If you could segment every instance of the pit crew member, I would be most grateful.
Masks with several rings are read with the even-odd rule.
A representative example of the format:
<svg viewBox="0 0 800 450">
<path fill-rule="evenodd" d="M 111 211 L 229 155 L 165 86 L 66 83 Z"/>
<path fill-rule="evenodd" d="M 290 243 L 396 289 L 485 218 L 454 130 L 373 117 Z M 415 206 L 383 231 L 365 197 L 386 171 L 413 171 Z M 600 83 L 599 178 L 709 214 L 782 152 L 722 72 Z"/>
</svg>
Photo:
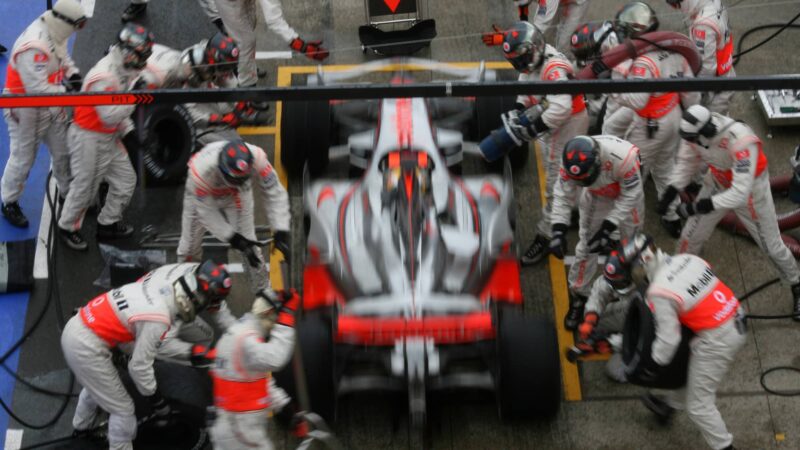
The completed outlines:
<svg viewBox="0 0 800 450">
<path fill-rule="evenodd" d="M 555 25 L 555 20 L 558 13 L 559 19 L 555 34 L 555 47 L 563 52 L 569 50 L 569 44 L 570 36 L 584 19 L 589 5 L 588 0 L 539 0 L 536 6 L 535 15 L 533 19 L 533 25 L 543 33 L 547 33 L 551 26 Z M 518 8 L 520 20 L 527 21 L 531 0 L 513 0 Z"/>
<path fill-rule="evenodd" d="M 678 209 L 679 214 L 687 218 L 678 243 L 677 252 L 698 254 L 718 223 L 732 209 L 758 245 L 769 257 L 784 279 L 791 284 L 794 320 L 800 320 L 800 271 L 792 254 L 781 238 L 770 187 L 767 158 L 763 151 L 762 143 L 749 126 L 725 116 L 711 112 L 701 105 L 694 105 L 684 112 L 680 125 L 680 134 L 684 141 L 669 179 L 669 184 L 659 202 L 658 209 L 663 210 L 704 166 L 708 165 L 709 170 L 703 180 L 703 185 L 695 201 L 681 205 Z"/>
<path fill-rule="evenodd" d="M 136 21 L 145 13 L 149 0 L 131 0 L 131 2 L 122 14 L 121 19 L 123 22 Z M 220 17 L 214 0 L 198 0 L 199 5 L 209 19 L 222 33 L 226 33 L 222 20 Z"/>
<path fill-rule="evenodd" d="M 575 260 L 571 266 L 568 276 L 571 298 L 570 307 L 565 320 L 565 328 L 575 330 L 583 316 L 584 305 L 596 270 L 598 253 L 608 253 L 621 239 L 627 239 L 644 224 L 644 195 L 642 186 L 638 148 L 630 142 L 611 136 L 591 136 L 578 136 L 567 142 L 563 154 L 560 176 L 553 190 L 552 229 L 549 251 L 559 259 L 563 259 L 567 251 L 567 231 L 573 206 L 578 202 L 579 220 L 579 241 L 575 250 Z"/>
</svg>

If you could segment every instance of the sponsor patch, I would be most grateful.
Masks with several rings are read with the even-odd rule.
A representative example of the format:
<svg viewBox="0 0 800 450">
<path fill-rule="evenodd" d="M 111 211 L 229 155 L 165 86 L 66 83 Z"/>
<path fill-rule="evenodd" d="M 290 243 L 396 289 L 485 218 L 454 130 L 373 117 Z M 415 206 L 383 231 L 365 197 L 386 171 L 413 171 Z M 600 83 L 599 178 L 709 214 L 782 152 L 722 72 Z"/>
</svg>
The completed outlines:
<svg viewBox="0 0 800 450">
<path fill-rule="evenodd" d="M 736 160 L 748 159 L 750 155 L 750 153 L 748 149 L 744 149 L 735 153 L 735 156 Z"/>
<path fill-rule="evenodd" d="M 631 70 L 631 74 L 634 76 L 646 76 L 647 72 L 647 71 L 644 67 L 640 66 L 633 66 Z"/>
<path fill-rule="evenodd" d="M 705 30 L 698 29 L 694 29 L 693 31 L 693 35 L 697 38 L 703 40 L 705 40 L 706 36 L 706 34 Z"/>
</svg>

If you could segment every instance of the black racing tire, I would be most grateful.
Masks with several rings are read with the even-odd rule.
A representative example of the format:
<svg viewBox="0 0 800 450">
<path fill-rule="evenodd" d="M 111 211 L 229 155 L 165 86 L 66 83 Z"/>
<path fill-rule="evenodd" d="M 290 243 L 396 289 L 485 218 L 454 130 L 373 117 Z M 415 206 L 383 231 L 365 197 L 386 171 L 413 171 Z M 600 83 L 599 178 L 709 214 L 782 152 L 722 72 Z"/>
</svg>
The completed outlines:
<svg viewBox="0 0 800 450">
<path fill-rule="evenodd" d="M 311 411 L 317 413 L 328 423 L 333 423 L 336 418 L 337 401 L 334 345 L 331 321 L 329 317 L 317 312 L 307 312 L 304 317 L 298 320 L 295 326 L 297 343 L 301 353 Z M 274 373 L 276 383 L 289 393 L 294 401 L 299 401 L 295 379 L 295 363 L 293 359 L 280 371 Z"/>
<path fill-rule="evenodd" d="M 173 412 L 171 423 L 166 427 L 157 427 L 148 423 L 141 424 L 137 433 L 136 448 L 153 449 L 189 449 L 202 448 L 208 437 L 206 429 L 207 409 L 213 402 L 212 381 L 207 371 L 169 362 L 155 361 L 154 368 L 158 391 L 168 402 Z M 133 398 L 138 419 L 146 417 L 152 413 L 149 403 L 138 391 L 131 380 L 126 369 L 122 368 L 120 375 L 129 393 Z"/>
<path fill-rule="evenodd" d="M 516 108 L 516 97 L 486 97 L 480 96 L 475 98 L 475 121 L 472 129 L 476 132 L 470 136 L 472 140 L 479 142 L 490 134 L 494 130 L 502 126 L 501 114 Z M 522 145 L 511 150 L 507 155 L 511 163 L 513 168 L 518 169 L 524 166 L 527 162 L 531 151 L 529 145 Z M 494 172 L 502 172 L 502 160 L 487 164 Z"/>
<path fill-rule="evenodd" d="M 561 400 L 561 384 L 560 361 L 556 331 L 553 323 L 541 318 L 523 316 L 521 309 L 509 307 L 498 307 L 496 325 L 497 330 L 496 393 L 501 419 L 508 421 L 533 418 L 551 418 L 558 412 Z"/>
<path fill-rule="evenodd" d="M 281 162 L 291 174 L 301 176 L 303 171 L 304 163 L 308 162 L 309 172 L 314 176 L 320 175 L 327 167 L 329 163 L 329 149 L 332 131 L 332 119 L 330 103 L 321 99 L 320 101 L 286 101 L 282 103 L 283 112 L 281 127 Z"/>
<path fill-rule="evenodd" d="M 694 335 L 690 329 L 682 326 L 682 339 L 672 361 L 660 373 L 657 379 L 650 381 L 642 381 L 640 377 L 644 368 L 652 365 L 651 349 L 655 336 L 655 325 L 653 313 L 640 297 L 633 300 L 626 316 L 623 335 L 623 360 L 626 366 L 627 379 L 630 383 L 641 386 L 660 389 L 677 389 L 682 387 L 686 384 L 690 350 L 689 342 Z"/>
<path fill-rule="evenodd" d="M 187 164 L 191 156 L 196 150 L 196 134 L 191 116 L 186 108 L 182 105 L 157 104 L 138 107 L 144 109 L 143 140 L 141 145 L 138 144 L 136 133 L 126 143 L 127 148 L 134 147 L 133 153 L 135 157 L 132 161 L 137 171 L 142 165 L 146 185 L 157 186 L 163 186 L 181 184 L 187 172 Z M 138 110 L 133 114 L 134 119 L 140 114 Z"/>
</svg>

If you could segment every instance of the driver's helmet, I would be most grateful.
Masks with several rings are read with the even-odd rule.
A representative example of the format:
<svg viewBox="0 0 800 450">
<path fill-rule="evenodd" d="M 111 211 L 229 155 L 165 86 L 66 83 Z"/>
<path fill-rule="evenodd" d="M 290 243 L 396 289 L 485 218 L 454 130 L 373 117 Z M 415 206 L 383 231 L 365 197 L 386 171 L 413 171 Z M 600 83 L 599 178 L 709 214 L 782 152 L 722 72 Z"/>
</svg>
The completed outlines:
<svg viewBox="0 0 800 450">
<path fill-rule="evenodd" d="M 618 31 L 623 37 L 631 38 L 636 37 L 642 34 L 652 32 L 657 30 L 659 26 L 659 22 L 655 12 L 648 4 L 640 1 L 635 1 L 625 5 L 620 9 L 615 18 Z"/>
<path fill-rule="evenodd" d="M 383 174 L 383 190 L 385 194 L 401 192 L 410 200 L 414 195 L 421 197 L 427 196 L 431 189 L 431 175 L 433 167 L 433 162 L 425 151 L 416 151 L 402 150 L 390 152 L 381 162 L 380 167 Z"/>
<path fill-rule="evenodd" d="M 543 35 L 541 31 L 533 25 L 525 21 L 515 23 L 510 29 L 504 31 L 504 37 L 502 47 L 505 57 L 517 71 L 524 73 L 528 73 L 532 72 L 542 64 L 546 43 Z"/>
</svg>

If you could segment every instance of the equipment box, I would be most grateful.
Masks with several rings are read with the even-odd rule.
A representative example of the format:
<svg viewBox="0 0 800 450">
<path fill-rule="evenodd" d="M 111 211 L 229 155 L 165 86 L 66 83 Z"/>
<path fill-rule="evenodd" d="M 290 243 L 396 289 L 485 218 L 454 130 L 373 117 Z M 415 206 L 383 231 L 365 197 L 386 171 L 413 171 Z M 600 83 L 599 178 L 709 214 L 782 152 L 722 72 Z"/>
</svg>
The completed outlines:
<svg viewBox="0 0 800 450">
<path fill-rule="evenodd" d="M 800 90 L 759 90 L 757 93 L 757 100 L 766 117 L 766 121 L 769 126 L 781 126 L 796 125 L 800 124 Z"/>
</svg>

